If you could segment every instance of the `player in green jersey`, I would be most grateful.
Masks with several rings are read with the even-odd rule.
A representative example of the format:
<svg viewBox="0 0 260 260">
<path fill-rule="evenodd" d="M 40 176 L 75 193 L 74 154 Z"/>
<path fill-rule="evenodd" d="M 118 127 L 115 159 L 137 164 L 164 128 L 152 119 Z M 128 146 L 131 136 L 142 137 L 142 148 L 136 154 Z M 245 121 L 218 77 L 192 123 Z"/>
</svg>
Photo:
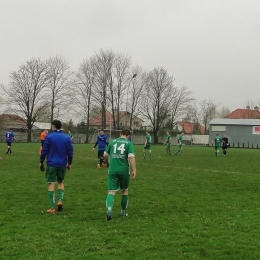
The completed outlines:
<svg viewBox="0 0 260 260">
<path fill-rule="evenodd" d="M 166 151 L 167 155 L 171 155 L 170 146 L 171 148 L 171 136 L 167 130 L 166 135 L 166 140 L 164 144 L 165 146 L 166 144 Z"/>
<path fill-rule="evenodd" d="M 214 139 L 215 156 L 217 157 L 219 156 L 219 152 L 221 145 L 222 142 L 222 138 L 220 137 L 218 133 L 216 133 L 216 135 Z"/>
<path fill-rule="evenodd" d="M 178 137 L 178 144 L 179 148 L 177 152 L 174 154 L 177 155 L 178 153 L 182 154 L 182 147 L 183 137 L 184 133 L 180 133 L 182 134 Z"/>
<path fill-rule="evenodd" d="M 104 153 L 105 160 L 108 164 L 108 156 L 109 158 L 108 181 L 108 194 L 106 200 L 107 213 L 106 217 L 107 221 L 112 220 L 112 210 L 114 199 L 116 192 L 120 189 L 122 193 L 121 202 L 121 216 L 127 216 L 126 209 L 128 202 L 128 190 L 130 179 L 130 164 L 132 171 L 131 176 L 133 180 L 136 176 L 136 170 L 135 155 L 133 143 L 128 140 L 131 134 L 131 132 L 127 129 L 123 129 L 120 134 L 120 137 L 110 142 L 106 149 Z"/>
<path fill-rule="evenodd" d="M 149 131 L 146 131 L 145 141 L 144 144 L 143 155 L 143 159 L 146 159 L 146 150 L 150 151 L 149 152 L 149 157 L 151 160 L 151 152 L 152 138 L 150 134 L 149 135 Z"/>
</svg>

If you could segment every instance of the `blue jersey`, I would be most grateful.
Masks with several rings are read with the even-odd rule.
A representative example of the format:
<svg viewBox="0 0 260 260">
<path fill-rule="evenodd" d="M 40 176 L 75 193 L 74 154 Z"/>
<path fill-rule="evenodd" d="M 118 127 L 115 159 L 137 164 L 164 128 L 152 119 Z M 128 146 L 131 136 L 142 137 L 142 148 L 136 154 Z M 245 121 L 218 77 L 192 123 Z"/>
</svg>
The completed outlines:
<svg viewBox="0 0 260 260">
<path fill-rule="evenodd" d="M 68 135 L 58 130 L 56 130 L 51 133 L 47 135 L 43 145 L 41 154 L 40 158 L 40 162 L 43 163 L 45 159 L 46 155 L 47 157 L 47 166 L 56 167 L 66 167 L 67 164 L 71 164 L 72 163 L 73 155 L 73 148 L 72 144 L 71 139 Z"/>
<path fill-rule="evenodd" d="M 105 151 L 106 149 L 107 144 L 108 146 L 108 139 L 107 135 L 98 135 L 95 145 L 95 148 L 98 144 L 98 151 Z"/>
<path fill-rule="evenodd" d="M 10 143 L 13 142 L 14 137 L 14 133 L 12 131 L 8 131 L 8 133 L 7 131 L 5 135 L 6 139 L 6 142 Z"/>
</svg>

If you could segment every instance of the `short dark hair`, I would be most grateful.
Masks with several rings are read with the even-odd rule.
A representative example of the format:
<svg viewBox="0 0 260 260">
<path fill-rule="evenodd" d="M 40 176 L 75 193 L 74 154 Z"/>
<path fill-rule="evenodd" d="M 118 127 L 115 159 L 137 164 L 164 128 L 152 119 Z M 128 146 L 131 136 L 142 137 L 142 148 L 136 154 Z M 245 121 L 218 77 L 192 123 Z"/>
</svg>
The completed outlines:
<svg viewBox="0 0 260 260">
<path fill-rule="evenodd" d="M 56 129 L 60 130 L 62 126 L 62 124 L 60 120 L 53 120 L 52 125 L 54 125 Z"/>
<path fill-rule="evenodd" d="M 121 135 L 127 136 L 132 134 L 131 133 L 130 130 L 126 129 L 124 129 L 121 131 Z"/>
</svg>

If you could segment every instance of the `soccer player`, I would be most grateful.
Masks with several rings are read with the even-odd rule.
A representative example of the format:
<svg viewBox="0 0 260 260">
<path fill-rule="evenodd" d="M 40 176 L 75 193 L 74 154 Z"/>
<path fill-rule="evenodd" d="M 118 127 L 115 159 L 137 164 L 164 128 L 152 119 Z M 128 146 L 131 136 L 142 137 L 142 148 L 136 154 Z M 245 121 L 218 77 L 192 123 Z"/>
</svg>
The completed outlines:
<svg viewBox="0 0 260 260">
<path fill-rule="evenodd" d="M 49 213 L 54 214 L 56 213 L 55 206 L 55 183 L 58 182 L 58 196 L 57 211 L 63 211 L 64 186 L 64 182 L 65 174 L 66 170 L 70 170 L 73 158 L 73 148 L 71 140 L 67 134 L 62 133 L 61 129 L 62 123 L 58 120 L 54 120 L 52 123 L 52 128 L 53 132 L 47 135 L 43 145 L 42 152 L 40 156 L 40 169 L 44 172 L 44 161 L 47 155 L 46 180 L 48 184 L 48 195 L 50 207 L 47 211 Z"/>
<path fill-rule="evenodd" d="M 143 159 L 146 159 L 146 150 L 150 151 L 149 152 L 149 157 L 151 160 L 151 152 L 152 138 L 150 134 L 149 135 L 149 131 L 146 131 L 145 141 L 144 144 L 143 155 Z"/>
<path fill-rule="evenodd" d="M 126 212 L 128 201 L 128 190 L 130 179 L 130 171 L 129 164 L 130 162 L 132 172 L 131 176 L 133 180 L 136 176 L 136 170 L 135 155 L 133 143 L 127 140 L 131 133 L 127 128 L 121 131 L 120 137 L 110 142 L 104 154 L 106 162 L 108 162 L 108 156 L 109 158 L 108 183 L 108 192 L 106 200 L 106 205 L 107 211 L 106 220 L 108 221 L 112 220 L 112 211 L 115 193 L 120 189 L 122 194 L 121 201 L 121 216 L 124 217 L 129 216 Z"/>
<path fill-rule="evenodd" d="M 6 137 L 7 149 L 6 154 L 11 153 L 12 153 L 11 146 L 12 146 L 12 142 L 15 141 L 15 136 L 13 132 L 13 130 L 11 127 L 10 130 L 6 132 L 5 137 Z"/>
<path fill-rule="evenodd" d="M 222 139 L 222 148 L 223 154 L 225 157 L 227 153 L 227 149 L 229 145 L 229 142 L 226 134 L 225 134 Z"/>
<path fill-rule="evenodd" d="M 164 144 L 165 146 L 166 144 L 166 151 L 167 155 L 171 155 L 170 146 L 171 148 L 171 136 L 167 130 L 166 135 L 166 140 Z"/>
<path fill-rule="evenodd" d="M 48 131 L 46 130 L 42 130 L 42 131 L 40 135 L 41 146 L 39 152 L 40 155 L 41 153 L 43 144 L 46 138 Z"/>
<path fill-rule="evenodd" d="M 68 134 L 72 141 L 73 137 L 73 134 L 69 131 L 68 130 Z"/>
<path fill-rule="evenodd" d="M 217 157 L 219 156 L 219 152 L 222 141 L 222 139 L 217 132 L 216 135 L 214 139 L 215 154 L 216 158 Z"/>
<path fill-rule="evenodd" d="M 102 163 L 105 163 L 104 158 L 104 152 L 108 144 L 108 138 L 104 131 L 102 130 L 100 130 L 99 134 L 96 141 L 94 148 L 93 146 L 93 151 L 98 145 L 98 154 L 99 162 L 97 166 L 99 169 L 102 165 Z"/>
<path fill-rule="evenodd" d="M 177 155 L 178 153 L 182 154 L 182 144 L 184 132 L 183 134 L 182 132 L 180 136 L 179 134 L 178 140 L 178 144 L 179 148 L 177 152 L 174 154 Z"/>
</svg>

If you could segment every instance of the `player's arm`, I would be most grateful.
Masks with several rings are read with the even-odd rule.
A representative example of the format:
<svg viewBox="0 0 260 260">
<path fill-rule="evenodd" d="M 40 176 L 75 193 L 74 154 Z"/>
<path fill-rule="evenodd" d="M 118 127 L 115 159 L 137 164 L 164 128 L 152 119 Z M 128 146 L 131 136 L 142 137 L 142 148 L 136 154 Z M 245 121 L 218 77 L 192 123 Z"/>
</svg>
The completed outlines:
<svg viewBox="0 0 260 260">
<path fill-rule="evenodd" d="M 68 148 L 67 162 L 68 160 L 67 164 L 66 169 L 69 170 L 71 169 L 71 165 L 73 160 L 73 148 L 72 143 L 70 138 L 69 140 L 69 145 L 68 143 L 69 150 Z"/>
<path fill-rule="evenodd" d="M 128 157 L 130 164 L 132 172 L 131 174 L 131 178 L 134 179 L 136 176 L 136 167 L 135 158 L 133 154 L 129 154 L 129 157 Z"/>
<path fill-rule="evenodd" d="M 94 150 L 98 144 L 98 140 L 97 140 L 93 148 Z"/>
</svg>

